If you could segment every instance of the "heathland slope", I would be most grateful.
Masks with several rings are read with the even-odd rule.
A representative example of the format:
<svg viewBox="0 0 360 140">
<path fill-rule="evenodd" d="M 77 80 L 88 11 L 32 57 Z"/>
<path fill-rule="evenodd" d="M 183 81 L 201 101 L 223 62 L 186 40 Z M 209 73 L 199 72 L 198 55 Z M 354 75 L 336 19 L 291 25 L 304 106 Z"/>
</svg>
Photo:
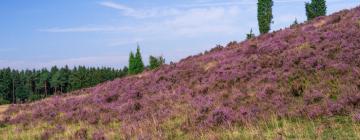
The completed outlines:
<svg viewBox="0 0 360 140">
<path fill-rule="evenodd" d="M 180 124 L 172 131 L 182 133 L 200 133 L 219 128 L 228 128 L 255 123 L 259 121 L 267 121 L 272 118 L 290 118 L 315 119 L 339 116 L 351 118 L 355 121 L 360 121 L 360 6 L 351 10 L 345 10 L 326 17 L 320 17 L 308 22 L 260 36 L 240 43 L 232 42 L 225 47 L 218 46 L 211 50 L 198 55 L 186 58 L 177 63 L 163 66 L 156 70 L 107 82 L 94 87 L 75 92 L 71 95 L 53 97 L 29 104 L 11 106 L 5 115 L 5 125 L 31 125 L 44 123 L 62 125 L 81 123 L 85 123 L 89 125 L 107 125 L 116 122 L 120 123 L 123 138 L 152 136 L 158 138 L 164 138 L 162 124 L 176 123 Z"/>
</svg>

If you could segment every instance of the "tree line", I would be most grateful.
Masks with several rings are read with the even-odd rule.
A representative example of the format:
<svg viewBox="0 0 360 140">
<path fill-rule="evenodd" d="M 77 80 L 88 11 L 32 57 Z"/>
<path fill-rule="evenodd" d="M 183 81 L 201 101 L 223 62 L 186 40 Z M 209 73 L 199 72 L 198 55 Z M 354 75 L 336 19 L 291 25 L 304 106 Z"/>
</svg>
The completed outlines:
<svg viewBox="0 0 360 140">
<path fill-rule="evenodd" d="M 0 69 L 0 104 L 21 103 L 35 101 L 53 95 L 61 94 L 76 90 L 93 86 L 103 82 L 128 75 L 132 75 L 140 73 L 147 69 L 151 70 L 159 67 L 165 63 L 165 60 L 162 56 L 158 57 L 150 56 L 149 61 L 149 65 L 145 67 L 141 56 L 140 47 L 138 46 L 136 54 L 130 53 L 129 66 L 121 69 L 117 69 L 106 67 L 97 68 L 93 67 L 78 66 L 71 69 L 67 66 L 59 68 L 57 66 L 53 66 L 50 70 L 45 68 L 38 70 L 35 69 L 31 70 L 18 70 L 7 68 Z"/>
<path fill-rule="evenodd" d="M 40 70 L 16 70 L 9 68 L 0 69 L 0 104 L 21 103 L 38 100 L 52 95 L 65 93 L 71 91 L 79 89 L 93 86 L 97 84 L 108 80 L 112 80 L 118 77 L 122 77 L 126 75 L 128 71 L 126 67 L 122 69 L 116 69 L 104 67 L 100 68 L 80 66 L 71 69 L 67 66 L 60 68 L 54 66 L 49 70 L 45 68 Z"/>
</svg>

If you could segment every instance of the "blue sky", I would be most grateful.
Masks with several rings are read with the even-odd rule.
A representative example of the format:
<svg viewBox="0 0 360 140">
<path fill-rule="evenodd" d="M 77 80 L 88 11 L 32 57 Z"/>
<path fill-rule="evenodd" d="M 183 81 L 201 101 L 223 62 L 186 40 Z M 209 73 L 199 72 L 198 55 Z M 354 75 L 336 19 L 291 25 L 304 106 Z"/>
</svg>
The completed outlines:
<svg viewBox="0 0 360 140">
<path fill-rule="evenodd" d="M 129 52 L 136 49 L 137 41 L 140 45 L 145 62 L 150 55 L 164 56 L 167 61 L 177 61 L 190 55 L 194 55 L 212 48 L 217 44 L 224 45 L 233 40 L 242 41 L 252 27 L 257 34 L 256 0 L 146 0 L 28 0 L 1 0 L 0 5 L 0 67 L 10 67 L 20 69 L 49 67 L 55 65 L 61 66 L 65 65 L 106 66 L 119 68 L 127 65 Z M 274 0 L 273 12 L 274 16 L 274 23 L 271 29 L 276 30 L 289 26 L 297 18 L 299 22 L 305 21 L 304 2 L 311 0 Z M 352 8 L 360 4 L 360 0 L 328 0 L 328 14 L 344 9 Z"/>
</svg>

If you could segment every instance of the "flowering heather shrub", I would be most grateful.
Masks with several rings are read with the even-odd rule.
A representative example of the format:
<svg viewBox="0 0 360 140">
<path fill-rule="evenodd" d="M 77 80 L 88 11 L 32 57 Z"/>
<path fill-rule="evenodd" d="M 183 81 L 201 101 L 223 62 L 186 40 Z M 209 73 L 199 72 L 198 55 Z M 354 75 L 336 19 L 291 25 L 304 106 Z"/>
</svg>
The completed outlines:
<svg viewBox="0 0 360 140">
<path fill-rule="evenodd" d="M 92 138 L 94 140 L 106 140 L 106 138 L 104 134 L 104 132 L 101 131 L 93 133 Z"/>
<path fill-rule="evenodd" d="M 321 101 L 325 96 L 325 95 L 318 91 L 310 91 L 310 93 L 306 94 L 304 98 L 304 100 L 307 105 L 317 103 Z"/>
<path fill-rule="evenodd" d="M 353 118 L 356 122 L 360 122 L 360 113 L 359 112 L 355 114 L 354 114 Z"/>
<path fill-rule="evenodd" d="M 344 106 L 342 104 L 331 101 L 329 101 L 329 103 L 327 105 L 327 110 L 330 116 L 331 115 L 343 115 L 345 111 L 344 110 Z"/>
<path fill-rule="evenodd" d="M 225 108 L 217 108 L 219 109 L 215 109 L 211 114 L 207 121 L 208 121 L 208 123 L 212 126 L 213 126 L 230 125 L 233 120 L 234 114 L 234 113 L 231 109 Z"/>
<path fill-rule="evenodd" d="M 360 16 L 360 7 L 351 10 L 341 11 L 332 16 L 317 18 L 312 21 L 271 33 L 262 35 L 256 38 L 239 43 L 235 42 L 229 43 L 227 47 L 218 46 L 205 54 L 190 56 L 178 62 L 163 66 L 159 69 L 106 82 L 95 87 L 75 91 L 71 94 L 56 96 L 29 104 L 19 105 L 12 105 L 5 114 L 5 124 L 25 124 L 45 122 L 62 125 L 75 122 L 85 122 L 91 125 L 102 123 L 121 122 L 126 131 L 132 131 L 130 126 L 149 127 L 140 123 L 150 122 L 162 123 L 172 117 L 180 116 L 187 119 L 184 129 L 190 130 L 200 128 L 205 129 L 213 127 L 235 125 L 255 122 L 260 119 L 266 120 L 273 115 L 281 117 L 300 117 L 313 118 L 337 115 L 344 115 L 348 117 L 352 114 L 356 114 L 360 108 L 360 30 L 358 23 Z M 87 130 L 77 132 L 78 138 L 86 138 Z"/>
</svg>

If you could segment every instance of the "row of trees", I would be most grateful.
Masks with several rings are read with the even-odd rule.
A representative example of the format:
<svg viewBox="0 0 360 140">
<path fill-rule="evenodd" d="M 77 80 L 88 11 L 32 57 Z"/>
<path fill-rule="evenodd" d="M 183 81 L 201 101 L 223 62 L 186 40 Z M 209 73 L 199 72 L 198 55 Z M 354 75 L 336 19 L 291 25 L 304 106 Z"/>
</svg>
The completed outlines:
<svg viewBox="0 0 360 140">
<path fill-rule="evenodd" d="M 273 0 L 258 0 L 258 4 L 257 2 L 258 8 L 258 16 L 257 14 L 259 30 L 260 34 L 264 34 L 269 32 L 271 29 L 271 24 L 273 23 L 272 19 L 273 19 L 272 9 L 273 5 Z M 308 20 L 311 20 L 317 17 L 326 15 L 326 11 L 327 7 L 326 4 L 326 0 L 311 0 L 311 2 L 306 2 L 305 5 L 306 15 Z M 253 37 L 255 36 L 251 31 L 247 36 L 248 39 Z M 295 20 L 294 24 L 297 24 L 297 20 Z"/>
<path fill-rule="evenodd" d="M 118 77 L 122 77 L 126 75 L 128 71 L 126 67 L 122 69 L 118 70 L 117 69 L 102 67 L 104 68 L 89 68 L 82 66 L 72 68 L 74 69 L 70 69 L 66 66 L 61 68 L 54 66 L 50 70 L 46 69 L 36 70 L 15 70 L 8 68 L 0 69 L 0 104 L 17 103 L 22 103 L 36 100 L 44 98 L 48 96 L 56 94 L 60 94 L 79 89 L 93 86 L 97 84 L 105 81 L 114 79 Z"/>
<path fill-rule="evenodd" d="M 145 66 L 143 62 L 139 45 L 136 52 L 136 53 L 130 53 L 129 64 L 129 68 L 125 67 L 122 69 L 116 69 L 104 67 L 98 68 L 81 66 L 75 67 L 71 69 L 67 66 L 60 68 L 55 66 L 50 69 L 32 70 L 16 70 L 9 68 L 0 69 L 0 104 L 21 103 L 33 101 L 41 99 L 52 95 L 65 93 L 71 91 L 93 86 L 100 83 L 120 77 L 137 74 L 142 72 L 146 69 L 155 69 L 166 63 L 164 57 L 158 57 L 150 56 L 149 61 L 149 65 Z"/>
</svg>

